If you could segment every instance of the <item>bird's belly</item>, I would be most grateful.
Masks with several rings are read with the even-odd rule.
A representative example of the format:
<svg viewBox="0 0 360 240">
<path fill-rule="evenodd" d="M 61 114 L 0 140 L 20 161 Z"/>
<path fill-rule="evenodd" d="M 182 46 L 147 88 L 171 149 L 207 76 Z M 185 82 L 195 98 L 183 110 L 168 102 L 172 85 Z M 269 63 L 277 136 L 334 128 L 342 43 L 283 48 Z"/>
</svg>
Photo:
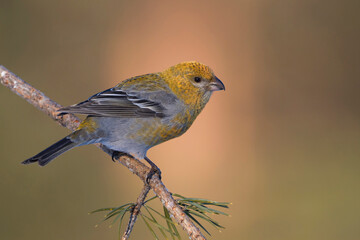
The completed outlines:
<svg viewBox="0 0 360 240">
<path fill-rule="evenodd" d="M 142 158 L 144 157 L 148 149 L 158 144 L 179 136 L 185 132 L 188 128 L 178 122 L 159 118 L 143 118 L 125 119 L 117 118 L 108 119 L 102 118 L 104 119 L 98 119 L 100 123 L 107 134 L 101 141 L 106 146 L 111 149 L 132 154 L 137 157 Z"/>
<path fill-rule="evenodd" d="M 175 121 L 161 119 L 159 118 L 153 118 L 151 119 L 139 119 L 133 123 L 136 129 L 136 130 L 128 134 L 128 138 L 141 142 L 149 147 L 149 148 L 156 145 L 171 139 L 179 136 L 183 134 L 187 129 L 185 126 Z"/>
</svg>

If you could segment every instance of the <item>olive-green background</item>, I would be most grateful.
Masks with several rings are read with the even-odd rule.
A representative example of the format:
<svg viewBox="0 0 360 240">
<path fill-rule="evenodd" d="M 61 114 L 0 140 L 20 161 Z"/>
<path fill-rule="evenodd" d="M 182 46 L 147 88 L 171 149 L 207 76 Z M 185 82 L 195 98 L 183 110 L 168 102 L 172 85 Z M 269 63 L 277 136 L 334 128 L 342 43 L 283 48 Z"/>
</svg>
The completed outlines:
<svg viewBox="0 0 360 240">
<path fill-rule="evenodd" d="M 220 1 L 184 1 L 176 3 L 169 1 L 96 1 L 92 0 L 64 1 L 35 0 L 23 1 L 0 0 L 0 63 L 62 105 L 74 104 L 131 76 L 162 70 L 181 61 L 197 60 L 210 65 L 226 86 L 226 92 L 216 92 L 205 109 L 186 134 L 152 149 L 148 155 L 162 169 L 164 182 L 170 190 L 184 195 L 232 202 L 230 217 L 216 218 L 227 227 L 221 233 L 210 227 L 214 239 L 279 240 L 332 240 L 354 240 L 360 238 L 360 97 L 359 1 L 248 0 Z M 114 206 L 135 200 L 141 188 L 140 180 L 121 165 L 112 162 L 108 156 L 93 146 L 81 147 L 66 153 L 44 168 L 20 165 L 21 161 L 37 153 L 69 132 L 4 87 L 0 86 L 0 239 L 52 239 L 117 239 L 117 227 L 108 229 L 108 222 L 95 227 L 103 215 L 87 215 L 89 211 L 102 207 Z M 151 234 L 140 220 L 134 228 L 132 239 L 152 239 Z"/>
</svg>

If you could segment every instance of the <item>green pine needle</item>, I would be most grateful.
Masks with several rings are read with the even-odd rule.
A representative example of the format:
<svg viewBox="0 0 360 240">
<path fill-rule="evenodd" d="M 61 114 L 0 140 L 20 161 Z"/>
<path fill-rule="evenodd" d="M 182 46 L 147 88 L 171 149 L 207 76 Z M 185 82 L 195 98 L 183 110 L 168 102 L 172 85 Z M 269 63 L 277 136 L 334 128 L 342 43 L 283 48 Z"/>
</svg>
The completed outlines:
<svg viewBox="0 0 360 240">
<path fill-rule="evenodd" d="M 159 240 L 155 232 L 151 227 L 151 226 L 147 221 L 141 212 L 140 211 L 140 215 L 148 228 L 149 228 L 150 231 L 153 235 L 156 240 Z"/>
<path fill-rule="evenodd" d="M 210 232 L 208 231 L 200 220 L 214 227 L 219 230 L 225 228 L 212 218 L 215 215 L 219 215 L 230 216 L 227 213 L 220 211 L 214 208 L 229 208 L 230 203 L 214 201 L 200 198 L 188 198 L 178 194 L 172 194 L 176 201 L 184 211 L 187 216 L 192 219 L 192 221 L 202 229 L 209 235 L 211 236 Z M 163 214 L 151 207 L 149 203 L 157 197 L 155 196 L 148 199 L 144 203 L 142 210 L 139 214 L 147 227 L 155 239 L 158 240 L 159 238 L 153 226 L 157 229 L 165 239 L 169 239 L 166 233 L 168 233 L 172 240 L 182 240 L 177 228 L 177 223 L 173 221 L 167 209 L 163 205 Z M 89 213 L 107 212 L 103 220 L 103 222 L 113 217 L 112 225 L 119 220 L 119 240 L 121 237 L 121 228 L 123 220 L 126 214 L 130 213 L 135 203 L 127 203 L 118 207 L 108 208 L 103 208 L 95 210 Z M 159 221 L 156 217 L 160 217 Z M 165 220 L 166 224 L 163 224 Z"/>
<path fill-rule="evenodd" d="M 176 228 L 176 227 L 172 221 L 169 213 L 165 206 L 163 206 L 163 209 L 165 217 L 167 221 L 166 221 L 168 228 L 172 233 L 171 234 L 172 239 L 175 240 L 175 237 L 178 237 L 178 239 L 181 239 L 179 234 Z"/>
<path fill-rule="evenodd" d="M 168 239 L 166 234 L 165 234 L 164 230 L 168 231 L 170 234 L 171 232 L 160 224 L 158 222 L 151 213 L 147 207 L 148 206 L 143 206 L 147 211 L 151 217 L 152 220 L 148 219 L 152 222 L 156 225 L 157 225 L 157 226 L 159 230 L 165 238 L 166 239 Z M 146 217 L 148 216 L 143 216 Z"/>
</svg>

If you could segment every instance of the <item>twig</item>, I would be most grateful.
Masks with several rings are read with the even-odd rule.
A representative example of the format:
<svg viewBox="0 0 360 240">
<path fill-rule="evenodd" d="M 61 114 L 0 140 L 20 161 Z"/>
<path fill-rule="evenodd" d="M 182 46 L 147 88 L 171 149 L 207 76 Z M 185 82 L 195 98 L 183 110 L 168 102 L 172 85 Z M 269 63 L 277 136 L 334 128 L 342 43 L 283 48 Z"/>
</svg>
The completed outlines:
<svg viewBox="0 0 360 240">
<path fill-rule="evenodd" d="M 61 105 L 53 101 L 38 90 L 34 88 L 12 73 L 4 67 L 0 65 L 0 82 L 18 95 L 23 98 L 63 126 L 73 131 L 79 126 L 80 120 L 75 116 L 71 114 L 68 114 L 64 116 L 57 116 L 57 109 L 61 108 Z M 199 230 L 176 202 L 157 175 L 154 175 L 149 182 L 151 188 L 159 198 L 164 206 L 166 207 L 170 214 L 182 227 L 187 233 L 192 240 L 206 239 Z M 150 169 L 138 160 L 127 156 L 121 156 L 118 161 L 125 166 L 132 172 L 135 174 L 146 184 L 146 177 Z M 112 150 L 107 148 L 101 144 L 97 144 L 98 147 L 111 156 L 112 154 Z"/>
<path fill-rule="evenodd" d="M 133 208 L 130 215 L 129 222 L 127 228 L 122 237 L 122 240 L 127 240 L 129 237 L 134 226 L 138 215 L 143 204 L 150 189 L 150 186 L 146 184 L 145 184 L 136 202 L 136 204 Z"/>
</svg>

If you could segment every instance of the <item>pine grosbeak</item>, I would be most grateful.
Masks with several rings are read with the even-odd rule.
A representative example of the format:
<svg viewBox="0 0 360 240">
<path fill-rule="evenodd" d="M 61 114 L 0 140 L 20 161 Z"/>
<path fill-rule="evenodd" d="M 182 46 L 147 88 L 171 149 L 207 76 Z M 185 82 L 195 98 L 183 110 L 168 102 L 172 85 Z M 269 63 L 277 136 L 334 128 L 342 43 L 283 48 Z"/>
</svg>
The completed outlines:
<svg viewBox="0 0 360 240">
<path fill-rule="evenodd" d="M 77 130 L 36 155 L 21 163 L 28 164 L 36 162 L 41 166 L 48 164 L 51 160 L 63 153 L 75 147 L 95 143 L 101 143 L 114 151 L 113 160 L 123 154 L 131 155 L 138 159 L 144 159 L 149 162 L 154 172 L 160 173 L 158 168 L 146 156 L 147 150 L 156 145 L 181 135 L 187 131 L 208 101 L 213 91 L 225 89 L 223 83 L 217 78 L 209 67 L 197 62 L 184 62 L 171 67 L 162 72 L 142 75 L 125 80 L 114 87 L 94 95 L 87 100 L 75 105 L 59 109 L 59 114 L 75 113 L 88 115 L 86 119 L 82 122 Z"/>
</svg>

